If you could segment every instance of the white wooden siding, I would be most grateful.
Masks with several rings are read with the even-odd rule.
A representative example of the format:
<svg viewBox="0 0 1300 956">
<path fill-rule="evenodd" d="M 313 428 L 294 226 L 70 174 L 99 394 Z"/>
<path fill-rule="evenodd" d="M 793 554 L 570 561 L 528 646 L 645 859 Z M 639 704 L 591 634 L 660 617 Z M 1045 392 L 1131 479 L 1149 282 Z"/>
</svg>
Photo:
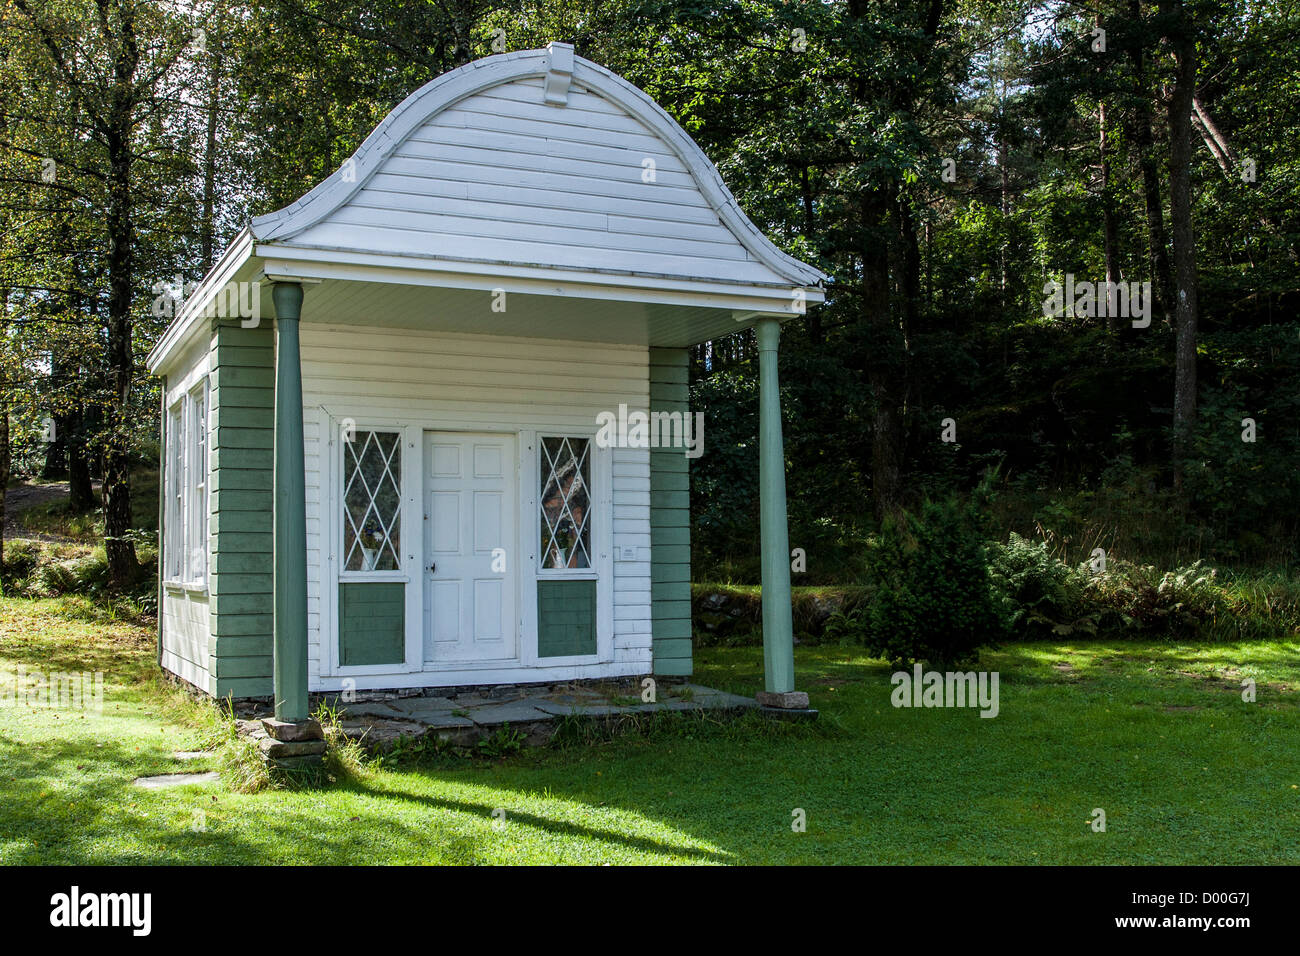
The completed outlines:
<svg viewBox="0 0 1300 956">
<path fill-rule="evenodd" d="M 621 402 L 634 409 L 649 405 L 647 348 L 566 341 L 303 323 L 301 328 L 307 516 L 309 685 L 313 690 L 337 689 L 341 679 L 321 672 L 328 650 L 326 587 L 333 587 L 327 561 L 335 518 L 324 513 L 331 496 L 322 471 L 331 467 L 327 432 L 329 419 L 386 420 L 418 425 L 426 429 L 595 433 L 597 412 L 616 411 Z M 482 671 L 462 683 L 562 680 L 644 674 L 651 670 L 649 450 L 611 448 L 613 511 L 613 662 L 598 664 L 514 666 Z M 444 682 L 437 673 L 427 672 L 355 679 L 357 687 L 416 686 Z M 635 547 L 637 561 L 617 561 L 623 547 Z M 521 567 L 521 587 L 533 587 L 533 577 Z M 422 574 L 416 569 L 413 586 L 421 587 Z M 523 634 L 520 643 L 535 641 L 535 635 Z"/>
<path fill-rule="evenodd" d="M 210 664 L 209 641 L 211 630 L 208 593 L 205 586 L 164 586 L 160 609 L 162 636 L 162 667 L 205 691 L 210 691 Z M 165 403 L 168 408 L 192 389 L 209 372 L 210 338 L 204 338 L 187 352 L 169 375 Z M 209 556 L 206 566 L 211 565 L 209 545 Z M 161 553 L 158 566 L 163 567 Z M 169 419 L 164 416 L 164 427 Z"/>
<path fill-rule="evenodd" d="M 163 635 L 162 664 L 165 669 L 203 690 L 210 691 L 209 668 L 209 638 L 210 630 L 209 601 L 207 593 L 191 589 L 168 588 L 164 588 L 161 612 L 163 616 Z"/>
<path fill-rule="evenodd" d="M 543 104 L 541 79 L 527 78 L 493 86 L 436 113 L 411 133 L 342 207 L 293 238 L 293 245 L 328 248 L 365 248 L 376 252 L 578 269 L 600 268 L 646 274 L 771 283 L 781 280 L 768 266 L 756 260 L 719 218 L 683 162 L 658 135 L 618 105 L 575 84 L 563 108 Z M 654 162 L 654 182 L 643 181 L 646 159 Z"/>
</svg>

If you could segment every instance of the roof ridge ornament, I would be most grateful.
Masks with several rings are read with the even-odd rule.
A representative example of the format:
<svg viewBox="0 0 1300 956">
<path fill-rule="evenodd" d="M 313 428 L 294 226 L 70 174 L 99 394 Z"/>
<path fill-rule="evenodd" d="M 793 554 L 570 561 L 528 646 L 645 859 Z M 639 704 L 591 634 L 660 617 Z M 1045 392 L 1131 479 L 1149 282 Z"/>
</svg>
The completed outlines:
<svg viewBox="0 0 1300 956">
<path fill-rule="evenodd" d="M 544 102 L 549 105 L 562 106 L 567 105 L 567 98 L 574 68 L 574 48 L 572 44 L 554 41 L 548 44 L 547 71 L 544 82 Z"/>
</svg>

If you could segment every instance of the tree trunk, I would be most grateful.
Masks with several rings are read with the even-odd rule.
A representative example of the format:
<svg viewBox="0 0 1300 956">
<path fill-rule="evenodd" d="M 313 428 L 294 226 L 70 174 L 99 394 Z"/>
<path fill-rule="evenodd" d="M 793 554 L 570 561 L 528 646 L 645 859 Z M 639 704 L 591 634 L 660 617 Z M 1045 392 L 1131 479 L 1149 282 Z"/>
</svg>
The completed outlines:
<svg viewBox="0 0 1300 956">
<path fill-rule="evenodd" d="M 131 525 L 130 486 L 130 404 L 134 367 L 132 315 L 131 311 L 134 276 L 134 226 L 131 211 L 131 179 L 134 82 L 138 59 L 132 7 L 128 4 L 121 8 L 120 37 L 114 60 L 114 83 L 108 115 L 106 142 L 109 165 L 106 225 L 109 244 L 108 267 L 109 275 L 107 357 L 112 395 L 108 412 L 104 458 L 103 493 L 105 524 L 105 545 L 110 584 L 120 588 L 132 584 L 139 570 L 134 545 L 127 535 Z"/>
<path fill-rule="evenodd" d="M 1007 219 L 1009 211 L 1009 183 L 1008 150 L 1006 141 L 1005 122 L 1000 106 L 998 129 L 998 139 L 997 150 L 1000 181 L 1000 190 L 999 257 L 999 304 L 1004 314 L 1007 306 L 1006 296 L 1007 280 Z"/>
<path fill-rule="evenodd" d="M 214 242 L 215 227 L 214 218 L 218 115 L 219 117 L 220 74 L 214 57 L 209 78 L 209 95 L 204 162 L 204 180 L 202 202 L 201 234 L 202 274 L 206 273 L 213 265 L 215 253 Z"/>
<path fill-rule="evenodd" d="M 878 519 L 896 515 L 901 509 L 902 440 L 901 385 L 905 363 L 905 344 L 891 309 L 889 255 L 889 246 L 878 224 L 884 220 L 884 205 L 874 194 L 863 198 L 861 213 L 861 259 L 863 264 L 861 310 L 864 327 L 864 372 L 871 398 L 872 438 L 869 467 L 871 476 L 874 512 Z"/>
<path fill-rule="evenodd" d="M 95 507 L 95 501 L 90 471 L 89 457 L 85 445 L 85 430 L 84 416 L 78 411 L 69 417 L 69 429 L 66 434 L 67 441 L 68 475 L 70 493 L 69 508 L 72 512 L 79 513 L 90 511 Z"/>
<path fill-rule="evenodd" d="M 10 468 L 8 383 L 0 384 L 0 578 L 3 574 L 6 510 L 6 499 Z M 0 593 L 3 593 L 3 583 L 0 579 Z"/>
<path fill-rule="evenodd" d="M 1106 303 L 1106 318 L 1108 330 L 1117 337 L 1122 331 L 1122 318 L 1119 314 L 1113 291 L 1121 280 L 1118 246 L 1118 230 L 1111 187 L 1106 103 L 1103 99 L 1099 104 L 1099 141 L 1102 209 L 1103 213 L 1103 244 L 1107 286 Z"/>
<path fill-rule="evenodd" d="M 1144 53 L 1139 42 L 1130 48 L 1136 83 L 1138 87 L 1132 124 L 1132 137 L 1142 176 L 1142 184 L 1147 224 L 1149 268 L 1160 309 L 1168 323 L 1174 312 L 1174 298 L 1172 276 L 1168 255 L 1168 242 L 1164 222 L 1160 180 L 1155 154 L 1150 91 L 1146 74 Z M 1135 23 L 1142 20 L 1140 0 L 1130 0 L 1129 9 Z"/>
<path fill-rule="evenodd" d="M 1164 0 L 1161 8 L 1178 14 L 1174 32 L 1169 38 L 1175 59 L 1175 80 L 1169 106 L 1171 220 L 1176 303 L 1175 308 L 1176 343 L 1173 424 L 1173 468 L 1175 489 L 1181 494 L 1183 489 L 1183 466 L 1189 435 L 1196 419 L 1197 399 L 1196 351 L 1198 328 L 1198 281 L 1194 230 L 1192 221 L 1191 166 L 1193 157 L 1192 118 L 1197 68 L 1195 37 L 1181 0 Z"/>
<path fill-rule="evenodd" d="M 39 475 L 41 480 L 50 481 L 61 479 L 66 476 L 67 469 L 66 460 L 66 439 L 67 421 L 66 416 L 56 414 L 51 416 L 54 426 L 54 439 L 46 443 L 45 457 Z"/>
<path fill-rule="evenodd" d="M 811 243 L 815 233 L 815 215 L 810 172 L 807 164 L 800 167 L 800 183 L 804 222 L 804 239 Z M 810 342 L 815 345 L 821 345 L 824 340 L 820 309 L 810 309 L 807 316 L 807 329 Z"/>
</svg>

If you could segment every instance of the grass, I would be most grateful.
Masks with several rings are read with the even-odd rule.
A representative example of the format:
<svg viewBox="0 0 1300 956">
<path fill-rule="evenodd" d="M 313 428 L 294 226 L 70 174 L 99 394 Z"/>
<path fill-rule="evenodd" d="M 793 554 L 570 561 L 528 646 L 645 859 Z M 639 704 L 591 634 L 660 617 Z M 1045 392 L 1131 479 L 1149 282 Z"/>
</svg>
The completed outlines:
<svg viewBox="0 0 1300 956">
<path fill-rule="evenodd" d="M 981 666 L 1001 673 L 1001 714 L 989 721 L 973 710 L 893 709 L 888 667 L 849 647 L 798 647 L 798 681 L 823 713 L 816 725 L 690 718 L 655 721 L 652 730 L 606 742 L 578 739 L 563 747 L 517 753 L 505 740 L 477 759 L 442 757 L 372 766 L 319 790 L 283 789 L 241 794 L 221 785 L 146 792 L 131 785 L 134 776 L 179 770 L 171 752 L 211 744 L 224 727 L 214 706 L 195 703 L 155 678 L 153 633 L 140 625 L 105 619 L 84 601 L 0 599 L 0 666 L 106 672 L 103 714 L 0 707 L 0 863 L 267 863 L 1300 863 L 1299 645 L 1289 640 L 1191 646 L 1149 641 L 1013 645 L 984 656 Z M 747 694 L 761 686 L 761 651 L 741 647 L 704 649 L 697 654 L 697 682 Z M 1242 679 L 1257 681 L 1258 702 L 1242 702 Z M 1106 810 L 1107 832 L 1091 832 L 1092 810 Z M 807 814 L 807 832 L 791 832 L 795 809 Z M 217 757 L 183 769 L 217 768 Z"/>
<path fill-rule="evenodd" d="M 18 539 L 28 535 L 45 535 L 62 539 L 64 543 L 91 546 L 102 543 L 104 531 L 104 518 L 100 493 L 96 490 L 93 495 L 96 506 L 93 510 L 80 512 L 70 509 L 66 494 L 56 500 L 33 504 L 16 511 L 11 507 L 11 516 L 19 525 Z M 132 470 L 130 477 L 131 528 L 156 532 L 159 488 L 159 472 L 157 468 L 140 467 Z M 25 482 L 13 482 L 10 487 L 17 487 L 22 484 L 33 486 L 55 485 L 61 482 L 30 479 Z"/>
</svg>

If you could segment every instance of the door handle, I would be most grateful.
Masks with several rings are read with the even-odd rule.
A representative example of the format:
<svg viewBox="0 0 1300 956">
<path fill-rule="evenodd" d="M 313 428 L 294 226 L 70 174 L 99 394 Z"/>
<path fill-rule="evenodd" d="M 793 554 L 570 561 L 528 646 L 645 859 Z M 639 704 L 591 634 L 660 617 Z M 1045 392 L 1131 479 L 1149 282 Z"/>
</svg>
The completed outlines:
<svg viewBox="0 0 1300 956">
<path fill-rule="evenodd" d="M 430 573 L 432 573 L 436 572 L 436 563 L 430 565 L 429 568 Z"/>
</svg>

